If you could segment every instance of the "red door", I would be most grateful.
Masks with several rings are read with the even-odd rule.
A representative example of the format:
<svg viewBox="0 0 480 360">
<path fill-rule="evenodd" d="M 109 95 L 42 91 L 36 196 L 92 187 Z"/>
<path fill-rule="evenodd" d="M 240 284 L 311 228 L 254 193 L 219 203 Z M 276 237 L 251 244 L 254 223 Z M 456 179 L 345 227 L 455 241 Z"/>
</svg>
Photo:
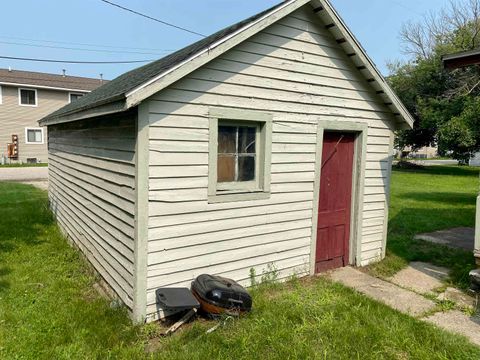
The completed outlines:
<svg viewBox="0 0 480 360">
<path fill-rule="evenodd" d="M 323 142 L 322 168 L 321 172 L 317 231 L 316 260 L 315 271 L 320 272 L 339 267 L 347 266 L 349 262 L 349 248 L 353 167 L 354 145 L 354 133 L 325 132 Z"/>
</svg>

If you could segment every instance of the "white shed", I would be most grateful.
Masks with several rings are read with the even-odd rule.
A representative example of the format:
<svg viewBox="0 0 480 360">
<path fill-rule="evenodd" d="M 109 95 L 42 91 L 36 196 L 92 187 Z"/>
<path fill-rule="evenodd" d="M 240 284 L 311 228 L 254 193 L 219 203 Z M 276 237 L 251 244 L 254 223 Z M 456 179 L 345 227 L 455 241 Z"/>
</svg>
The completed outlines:
<svg viewBox="0 0 480 360">
<path fill-rule="evenodd" d="M 162 315 L 155 298 L 155 290 L 160 287 L 188 286 L 195 277 L 203 273 L 220 274 L 248 285 L 250 268 L 260 275 L 273 265 L 282 279 L 294 274 L 305 275 L 345 265 L 365 265 L 384 258 L 386 245 L 389 183 L 394 130 L 412 127 L 413 120 L 327 0 L 288 0 L 166 57 L 125 74 L 41 120 L 41 125 L 48 126 L 51 207 L 61 228 L 83 252 L 99 273 L 128 307 L 136 321 L 152 320 Z"/>
</svg>

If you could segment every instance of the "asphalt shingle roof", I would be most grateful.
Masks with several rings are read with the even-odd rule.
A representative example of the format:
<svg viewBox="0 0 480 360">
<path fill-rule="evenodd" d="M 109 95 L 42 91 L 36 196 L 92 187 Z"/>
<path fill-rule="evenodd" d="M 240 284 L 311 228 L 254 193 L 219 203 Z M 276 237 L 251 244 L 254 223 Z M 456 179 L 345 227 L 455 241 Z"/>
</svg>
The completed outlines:
<svg viewBox="0 0 480 360">
<path fill-rule="evenodd" d="M 67 75 L 66 76 L 46 73 L 25 71 L 18 70 L 0 69 L 0 83 L 12 83 L 33 86 L 31 87 L 39 86 L 43 86 L 59 88 L 69 90 L 76 90 L 91 91 L 96 89 L 106 82 L 105 80 L 91 78 L 71 76 Z"/>
<path fill-rule="evenodd" d="M 123 74 L 74 102 L 69 104 L 44 118 L 42 121 L 60 117 L 96 107 L 105 104 L 121 100 L 125 98 L 125 94 L 153 78 L 209 47 L 216 42 L 224 38 L 281 6 L 289 0 L 286 0 L 273 7 L 217 32 L 167 56 L 158 60 L 140 67 Z"/>
</svg>

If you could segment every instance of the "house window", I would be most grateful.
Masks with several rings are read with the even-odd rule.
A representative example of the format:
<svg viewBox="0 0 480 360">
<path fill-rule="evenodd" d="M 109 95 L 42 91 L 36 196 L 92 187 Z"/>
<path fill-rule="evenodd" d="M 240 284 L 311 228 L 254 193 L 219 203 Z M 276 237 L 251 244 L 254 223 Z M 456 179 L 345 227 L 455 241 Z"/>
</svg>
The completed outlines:
<svg viewBox="0 0 480 360">
<path fill-rule="evenodd" d="M 77 100 L 83 96 L 85 95 L 82 93 L 69 93 L 69 102 L 71 103 Z"/>
<path fill-rule="evenodd" d="M 25 143 L 28 144 L 42 144 L 44 143 L 43 130 L 42 128 L 25 128 Z"/>
<path fill-rule="evenodd" d="M 19 91 L 19 104 L 23 106 L 37 106 L 37 90 L 35 89 L 24 89 L 20 88 Z"/>
<path fill-rule="evenodd" d="M 210 110 L 210 134 L 209 157 L 209 202 L 238 201 L 268 198 L 270 194 L 270 169 L 271 147 L 271 136 L 272 116 L 267 113 L 234 109 L 219 109 L 215 108 Z"/>
</svg>

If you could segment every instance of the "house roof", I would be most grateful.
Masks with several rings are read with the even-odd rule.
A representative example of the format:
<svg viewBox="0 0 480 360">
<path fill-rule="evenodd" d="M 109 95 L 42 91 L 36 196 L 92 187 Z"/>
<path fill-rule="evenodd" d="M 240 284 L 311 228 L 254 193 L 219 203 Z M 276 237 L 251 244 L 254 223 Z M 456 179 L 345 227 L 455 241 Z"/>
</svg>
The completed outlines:
<svg viewBox="0 0 480 360">
<path fill-rule="evenodd" d="M 37 72 L 26 71 L 5 69 L 0 69 L 0 85 L 9 85 L 30 87 L 45 88 L 59 90 L 74 91 L 89 92 L 94 90 L 108 81 L 99 79 L 80 77 L 65 75 L 66 76 L 61 75 Z"/>
<path fill-rule="evenodd" d="M 72 121 L 101 114 L 123 111 L 137 105 L 147 98 L 213 59 L 287 15 L 306 4 L 311 3 L 317 13 L 328 18 L 322 20 L 334 24 L 328 27 L 335 37 L 340 38 L 334 32 L 339 31 L 343 41 L 338 41 L 342 47 L 349 46 L 356 54 L 362 66 L 358 66 L 367 77 L 369 82 L 377 81 L 376 88 L 378 94 L 385 98 L 385 104 L 390 107 L 395 115 L 399 117 L 398 125 L 406 123 L 410 128 L 413 124 L 413 119 L 397 97 L 341 19 L 327 0 L 285 0 L 277 5 L 220 31 L 161 59 L 128 72 L 120 76 L 78 100 L 62 108 L 39 121 L 40 125 L 50 125 L 56 123 Z"/>
<path fill-rule="evenodd" d="M 446 69 L 453 69 L 467 66 L 472 65 L 480 64 L 480 49 L 475 49 L 473 50 L 467 51 L 446 55 L 442 57 L 443 64 Z"/>
</svg>

